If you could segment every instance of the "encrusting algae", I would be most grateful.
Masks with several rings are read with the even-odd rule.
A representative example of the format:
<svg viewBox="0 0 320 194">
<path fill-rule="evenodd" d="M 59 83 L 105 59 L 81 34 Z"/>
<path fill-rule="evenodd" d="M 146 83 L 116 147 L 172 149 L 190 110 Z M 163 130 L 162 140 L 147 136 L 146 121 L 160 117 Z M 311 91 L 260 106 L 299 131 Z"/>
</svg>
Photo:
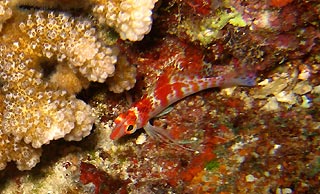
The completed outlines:
<svg viewBox="0 0 320 194">
<path fill-rule="evenodd" d="M 158 1 L 155 5 L 156 0 L 0 0 L 0 21 L 1 25 L 0 60 L 0 143 L 1 193 L 199 193 L 316 193 L 319 189 L 320 160 L 318 148 L 320 140 L 319 129 L 320 91 L 319 18 L 320 8 L 318 0 L 284 1 L 188 0 L 184 1 L 178 0 Z M 238 87 L 210 89 L 193 94 L 173 104 L 160 115 L 153 114 L 147 118 L 154 127 L 173 140 L 167 143 L 155 141 L 142 130 L 115 141 L 110 138 L 111 131 L 116 129 L 117 117 L 136 104 L 145 96 L 153 92 L 164 103 L 171 90 L 172 97 L 182 94 L 183 89 L 168 90 L 181 78 L 200 77 L 209 78 L 227 75 L 240 68 L 246 76 L 250 71 L 255 72 L 257 84 L 253 87 Z M 163 106 L 155 103 L 151 110 L 162 110 Z M 146 107 L 147 103 L 140 103 L 138 107 Z M 81 142 L 66 142 L 71 140 L 81 140 Z M 129 131 L 134 129 L 128 125 Z"/>
<path fill-rule="evenodd" d="M 119 51 L 116 45 L 108 45 L 97 31 L 93 21 L 80 16 L 75 17 L 63 12 L 21 8 L 18 1 L 0 1 L 0 8 L 1 36 L 0 51 L 1 109 L 0 158 L 0 169 L 4 169 L 8 161 L 15 161 L 19 170 L 28 170 L 35 166 L 40 160 L 42 145 L 47 144 L 51 141 L 63 138 L 68 141 L 78 141 L 89 134 L 92 128 L 94 118 L 91 107 L 81 100 L 76 98 L 76 94 L 80 92 L 83 88 L 87 88 L 90 82 L 105 82 L 107 78 L 115 76 L 107 82 L 111 91 L 118 92 L 132 88 L 135 82 L 135 67 L 130 65 L 123 55 L 115 68 Z M 29 4 L 31 1 L 21 1 Z M 147 24 L 150 27 L 151 18 Z M 44 2 L 34 1 L 35 4 Z"/>
</svg>

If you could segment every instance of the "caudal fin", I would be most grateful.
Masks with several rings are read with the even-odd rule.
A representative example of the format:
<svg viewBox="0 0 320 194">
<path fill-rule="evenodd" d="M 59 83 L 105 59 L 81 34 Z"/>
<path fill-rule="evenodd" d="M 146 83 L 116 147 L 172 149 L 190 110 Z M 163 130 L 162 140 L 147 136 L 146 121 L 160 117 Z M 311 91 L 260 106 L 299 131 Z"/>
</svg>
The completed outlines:
<svg viewBox="0 0 320 194">
<path fill-rule="evenodd" d="M 240 76 L 234 77 L 234 82 L 238 83 L 237 84 L 237 85 L 248 86 L 255 86 L 256 84 L 256 80 L 255 82 L 256 76 L 257 75 L 253 72 L 248 72 L 246 73 L 242 73 L 238 75 Z"/>
<path fill-rule="evenodd" d="M 256 76 L 255 72 L 244 72 L 238 71 L 240 72 L 233 72 L 224 76 L 225 83 L 224 81 L 223 86 L 223 87 L 227 87 L 239 85 L 242 86 L 255 86 L 256 84 L 256 80 L 255 82 Z"/>
</svg>

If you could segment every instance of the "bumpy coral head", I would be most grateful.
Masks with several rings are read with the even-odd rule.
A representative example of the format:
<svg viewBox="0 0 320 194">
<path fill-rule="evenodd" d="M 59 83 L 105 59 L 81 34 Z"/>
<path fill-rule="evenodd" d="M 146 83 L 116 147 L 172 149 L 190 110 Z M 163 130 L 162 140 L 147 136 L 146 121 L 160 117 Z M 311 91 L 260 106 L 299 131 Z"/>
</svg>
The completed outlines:
<svg viewBox="0 0 320 194">
<path fill-rule="evenodd" d="M 125 135 L 134 133 L 137 129 L 137 116 L 136 111 L 130 109 L 128 112 L 120 114 L 115 120 L 115 127 L 112 132 L 110 136 L 110 137 L 112 140 L 116 140 L 124 136 Z"/>
</svg>

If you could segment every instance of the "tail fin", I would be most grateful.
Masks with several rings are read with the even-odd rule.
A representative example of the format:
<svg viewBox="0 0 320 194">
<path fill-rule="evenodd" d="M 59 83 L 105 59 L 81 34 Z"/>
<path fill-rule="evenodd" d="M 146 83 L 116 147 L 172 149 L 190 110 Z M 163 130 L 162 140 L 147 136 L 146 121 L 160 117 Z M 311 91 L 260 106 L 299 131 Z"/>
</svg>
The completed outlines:
<svg viewBox="0 0 320 194">
<path fill-rule="evenodd" d="M 256 76 L 255 72 L 247 72 L 242 71 L 238 72 L 233 72 L 229 74 L 223 76 L 225 77 L 225 82 L 223 83 L 223 87 L 228 87 L 237 85 L 244 86 L 255 86 L 256 84 L 256 80 L 255 82 Z"/>
<path fill-rule="evenodd" d="M 233 78 L 235 83 L 237 83 L 237 85 L 248 86 L 255 86 L 256 84 L 256 80 L 255 82 L 256 76 L 257 75 L 253 72 L 248 72 L 250 73 L 246 72 L 248 73 L 242 73 L 236 77 Z"/>
</svg>

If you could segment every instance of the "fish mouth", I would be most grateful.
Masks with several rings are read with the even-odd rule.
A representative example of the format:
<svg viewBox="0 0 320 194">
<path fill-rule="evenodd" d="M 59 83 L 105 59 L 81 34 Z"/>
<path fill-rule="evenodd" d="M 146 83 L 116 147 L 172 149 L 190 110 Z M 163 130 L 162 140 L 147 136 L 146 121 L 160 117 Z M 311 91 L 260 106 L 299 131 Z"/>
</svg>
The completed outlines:
<svg viewBox="0 0 320 194">
<path fill-rule="evenodd" d="M 125 131 L 118 127 L 115 127 L 111 133 L 110 135 L 110 139 L 113 140 L 117 140 L 125 135 L 126 135 Z"/>
</svg>

